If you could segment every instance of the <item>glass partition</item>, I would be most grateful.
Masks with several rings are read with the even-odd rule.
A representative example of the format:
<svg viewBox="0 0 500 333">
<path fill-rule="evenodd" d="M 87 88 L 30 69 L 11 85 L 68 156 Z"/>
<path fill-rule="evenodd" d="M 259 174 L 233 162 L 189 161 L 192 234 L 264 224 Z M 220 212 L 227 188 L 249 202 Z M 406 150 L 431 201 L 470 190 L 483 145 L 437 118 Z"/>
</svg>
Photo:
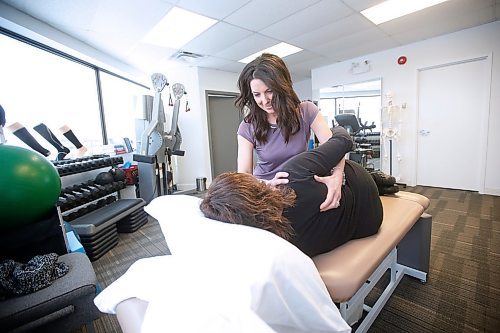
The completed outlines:
<svg viewBox="0 0 500 333">
<path fill-rule="evenodd" d="M 373 151 L 368 162 L 376 169 L 380 169 L 380 142 L 381 120 L 381 79 L 373 79 L 375 80 L 325 87 L 320 89 L 320 93 L 319 106 L 323 115 L 332 127 L 339 125 L 338 119 L 343 120 L 347 119 L 354 120 L 357 124 L 348 127 L 355 141 L 359 145 L 363 144 L 365 148 L 369 146 Z M 342 115 L 353 115 L 351 116 L 340 116 Z"/>
</svg>

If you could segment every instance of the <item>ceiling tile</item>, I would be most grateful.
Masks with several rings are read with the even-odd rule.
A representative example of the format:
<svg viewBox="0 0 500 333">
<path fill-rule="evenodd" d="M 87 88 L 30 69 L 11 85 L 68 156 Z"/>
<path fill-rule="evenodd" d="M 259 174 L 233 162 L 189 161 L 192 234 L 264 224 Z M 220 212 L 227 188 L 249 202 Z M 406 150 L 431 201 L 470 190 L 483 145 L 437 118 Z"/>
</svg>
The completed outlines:
<svg viewBox="0 0 500 333">
<path fill-rule="evenodd" d="M 354 10 L 358 12 L 360 12 L 363 10 L 383 2 L 382 0 L 348 0 L 346 1 L 344 0 L 345 3 Z M 415 1 L 419 1 L 417 0 L 412 0 Z"/>
<path fill-rule="evenodd" d="M 245 66 L 245 64 L 236 61 L 232 61 L 225 65 L 220 68 L 222 70 L 223 70 L 236 73 L 240 73 L 243 69 Z"/>
<path fill-rule="evenodd" d="M 99 2 L 99 6 L 92 22 L 91 29 L 96 32 L 101 33 L 114 33 L 116 36 L 121 35 L 127 35 L 132 38 L 141 39 L 156 25 L 159 20 L 165 16 L 172 7 L 171 4 L 158 0 L 149 1 L 146 7 L 143 0 L 126 0 L 126 6 L 123 5 L 123 0 L 105 0 Z M 114 42 L 111 38 L 108 42 Z"/>
<path fill-rule="evenodd" d="M 216 67 L 229 65 L 233 63 L 233 61 L 215 57 L 211 56 L 207 56 L 205 57 L 200 59 L 197 63 L 199 66 L 203 67 L 216 68 Z"/>
<path fill-rule="evenodd" d="M 161 67 L 161 63 L 166 61 L 178 50 L 153 45 L 145 44 L 139 44 L 136 48 L 130 51 L 127 56 L 129 63 L 139 68 L 146 73 L 152 73 L 156 69 Z"/>
<path fill-rule="evenodd" d="M 435 6 L 386 22 L 379 25 L 380 29 L 391 35 L 400 33 L 406 30 L 415 29 L 420 27 L 425 28 L 426 25 L 434 25 L 441 22 L 450 22 L 461 18 L 466 19 L 466 16 L 476 11 L 488 8 L 492 11 L 492 0 L 476 0 L 472 1 L 468 0 L 454 0 L 439 4 Z"/>
<path fill-rule="evenodd" d="M 309 49 L 314 47 L 323 45 L 326 42 L 351 34 L 366 30 L 375 26 L 359 14 L 355 14 L 339 20 L 315 30 L 290 39 L 291 44 L 305 49 Z"/>
<path fill-rule="evenodd" d="M 274 45 L 278 43 L 278 41 L 268 37 L 255 33 L 243 39 L 229 47 L 213 55 L 226 59 L 237 61 L 246 57 L 261 50 L 269 47 Z"/>
<path fill-rule="evenodd" d="M 318 0 L 271 0 L 253 0 L 235 12 L 224 19 L 226 22 L 257 32 L 294 13 L 318 2 Z"/>
<path fill-rule="evenodd" d="M 1 1 L 31 16 L 49 24 L 53 27 L 70 34 L 83 32 L 90 28 L 91 22 L 99 7 L 99 2 L 95 0 L 94 1 L 76 0 L 73 2 L 62 0 L 40 1 L 18 0 L 3 0 Z"/>
<path fill-rule="evenodd" d="M 331 22 L 353 14 L 352 10 L 347 7 L 341 2 L 338 0 L 323 0 L 303 10 L 293 14 L 274 24 L 260 31 L 262 34 L 281 40 L 289 39 L 311 31 L 326 25 Z"/>
<path fill-rule="evenodd" d="M 480 10 L 475 10 L 459 15 L 454 15 L 442 20 L 432 20 L 428 21 L 417 28 L 408 29 L 408 28 L 398 30 L 396 29 L 391 29 L 397 33 L 391 34 L 391 38 L 401 44 L 406 44 L 434 37 L 470 27 L 481 25 L 482 23 L 495 20 L 491 8 L 483 8 Z"/>
<path fill-rule="evenodd" d="M 318 54 L 316 54 L 307 50 L 303 50 L 303 51 L 298 52 L 285 57 L 283 59 L 287 65 L 287 66 L 291 66 L 295 64 L 302 63 L 318 57 Z"/>
<path fill-rule="evenodd" d="M 251 35 L 252 32 L 224 22 L 219 22 L 181 48 L 186 51 L 208 55 L 214 54 Z"/>
<path fill-rule="evenodd" d="M 225 0 L 211 0 L 207 1 L 193 0 L 181 0 L 177 2 L 177 6 L 196 13 L 213 18 L 221 20 L 249 2 L 251 0 L 233 0 L 229 1 Z"/>
<path fill-rule="evenodd" d="M 371 43 L 386 38 L 387 36 L 377 28 L 370 28 L 365 30 L 364 30 L 357 33 L 346 35 L 342 37 L 334 39 L 329 42 L 319 46 L 311 48 L 312 51 L 325 56 L 329 56 L 330 54 L 334 54 L 344 49 L 351 49 L 363 44 Z"/>
<path fill-rule="evenodd" d="M 299 63 L 294 64 L 288 66 L 292 74 L 293 82 L 297 82 L 311 77 L 311 69 L 327 65 L 332 63 L 332 60 L 322 56 L 315 57 L 316 58 Z"/>
<path fill-rule="evenodd" d="M 341 48 L 335 48 L 331 50 L 331 55 L 340 61 L 344 61 L 350 59 L 365 56 L 369 54 L 379 52 L 387 49 L 392 48 L 399 46 L 395 41 L 388 37 L 382 37 L 384 38 L 366 40 L 365 42 L 353 45 L 349 47 Z"/>
<path fill-rule="evenodd" d="M 299 63 L 295 63 L 295 64 L 289 66 L 292 71 L 309 70 L 313 68 L 316 68 L 324 66 L 332 63 L 333 62 L 330 58 L 322 56 L 318 56 L 313 59 L 307 60 Z"/>
</svg>

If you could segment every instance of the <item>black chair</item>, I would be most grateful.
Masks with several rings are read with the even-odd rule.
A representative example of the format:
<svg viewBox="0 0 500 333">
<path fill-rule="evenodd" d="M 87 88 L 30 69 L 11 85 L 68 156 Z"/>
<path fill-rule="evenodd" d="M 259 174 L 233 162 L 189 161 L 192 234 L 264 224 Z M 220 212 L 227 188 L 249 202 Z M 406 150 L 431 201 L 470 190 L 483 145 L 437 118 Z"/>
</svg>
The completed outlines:
<svg viewBox="0 0 500 333">
<path fill-rule="evenodd" d="M 100 312 L 95 306 L 93 302 L 97 292 L 97 279 L 92 265 L 87 255 L 79 252 L 67 253 L 63 233 L 57 211 L 54 207 L 53 212 L 39 222 L 13 230 L 2 230 L 0 237 L 0 261 L 4 259 L 10 259 L 20 262 L 26 262 L 36 255 L 55 253 L 59 255 L 58 262 L 64 262 L 70 267 L 67 274 L 53 281 L 51 285 L 30 294 L 0 300 L 0 331 L 9 333 L 20 332 L 70 332 L 87 325 L 87 332 L 94 332 L 92 321 L 101 316 Z"/>
</svg>

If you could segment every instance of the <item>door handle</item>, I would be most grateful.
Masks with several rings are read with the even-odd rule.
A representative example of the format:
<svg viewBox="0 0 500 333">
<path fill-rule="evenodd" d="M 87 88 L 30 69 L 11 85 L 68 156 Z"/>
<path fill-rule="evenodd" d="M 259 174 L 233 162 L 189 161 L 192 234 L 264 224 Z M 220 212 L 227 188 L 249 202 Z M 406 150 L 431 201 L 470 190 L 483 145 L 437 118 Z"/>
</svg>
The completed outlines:
<svg viewBox="0 0 500 333">
<path fill-rule="evenodd" d="M 419 131 L 419 134 L 423 136 L 426 136 L 430 134 L 430 131 L 422 129 L 422 130 Z"/>
</svg>

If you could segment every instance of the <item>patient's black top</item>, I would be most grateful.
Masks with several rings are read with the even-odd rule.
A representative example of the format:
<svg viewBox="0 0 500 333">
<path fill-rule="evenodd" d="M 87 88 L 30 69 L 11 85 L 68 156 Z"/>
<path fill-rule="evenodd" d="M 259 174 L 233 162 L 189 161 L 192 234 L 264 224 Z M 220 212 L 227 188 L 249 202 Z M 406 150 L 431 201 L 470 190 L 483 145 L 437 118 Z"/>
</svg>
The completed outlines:
<svg viewBox="0 0 500 333">
<path fill-rule="evenodd" d="M 314 175 L 327 176 L 352 147 L 352 141 L 348 133 L 342 127 L 335 127 L 331 138 L 317 148 L 295 156 L 285 164 L 283 170 L 289 173 L 289 183 L 285 186 L 290 186 L 296 193 L 297 197 L 295 206 L 287 209 L 283 213 L 292 224 L 295 234 L 291 242 L 309 256 L 314 256 L 331 250 L 352 239 L 365 237 L 377 233 L 383 219 L 383 210 L 376 184 L 370 174 L 358 163 L 347 160 L 344 169 L 346 181 L 342 188 L 342 195 L 339 207 L 320 213 L 319 206 L 325 199 L 327 192 L 327 186 L 314 180 Z"/>
</svg>

